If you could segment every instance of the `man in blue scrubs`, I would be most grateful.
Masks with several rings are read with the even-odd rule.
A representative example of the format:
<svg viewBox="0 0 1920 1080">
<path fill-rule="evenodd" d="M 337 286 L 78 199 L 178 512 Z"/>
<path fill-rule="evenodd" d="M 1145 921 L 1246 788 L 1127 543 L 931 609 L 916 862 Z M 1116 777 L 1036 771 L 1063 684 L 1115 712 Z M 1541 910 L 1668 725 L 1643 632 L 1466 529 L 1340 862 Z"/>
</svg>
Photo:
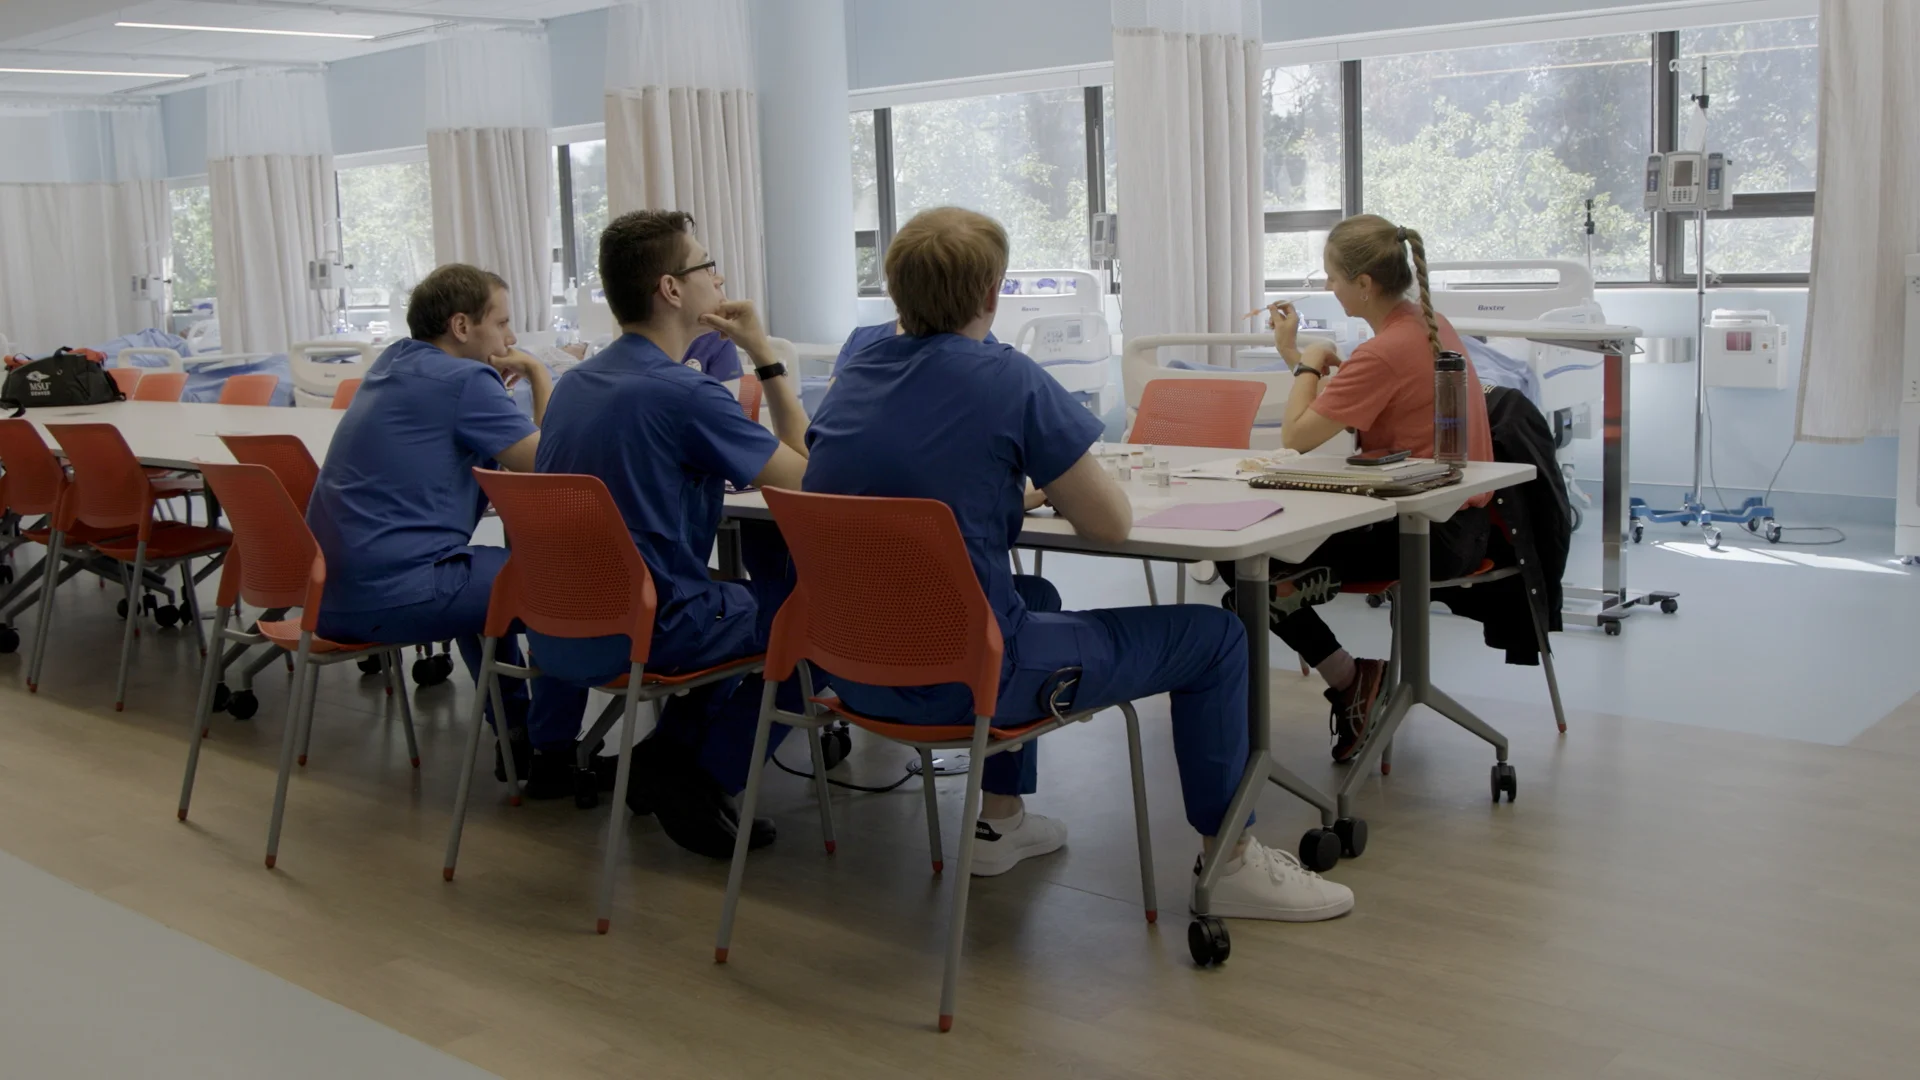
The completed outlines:
<svg viewBox="0 0 1920 1080">
<path fill-rule="evenodd" d="M 334 640 L 409 643 L 455 640 L 470 674 L 478 674 L 479 644 L 493 580 L 506 559 L 507 549 L 471 544 L 485 501 L 471 470 L 478 465 L 531 472 L 539 439 L 536 420 L 545 414 L 552 383 L 544 364 L 514 347 L 505 282 L 498 276 L 465 264 L 446 264 L 430 273 L 411 294 L 407 315 L 411 337 L 396 341 L 374 362 L 335 432 L 308 508 L 308 520 L 326 559 L 328 574 L 317 632 Z M 524 745 L 529 693 L 519 680 L 503 680 L 503 695 L 520 778 L 527 779 L 532 797 L 555 797 L 572 791 L 570 753 L 535 762 Z M 503 373 L 530 384 L 534 421 L 521 414 L 505 386 Z"/>
<path fill-rule="evenodd" d="M 718 381 L 725 383 L 738 380 L 743 376 L 737 345 L 718 331 L 710 331 L 693 340 L 684 357 L 684 363 L 703 372 Z"/>
<path fill-rule="evenodd" d="M 970 211 L 944 207 L 919 214 L 897 234 L 887 256 L 886 275 L 903 333 L 865 348 L 848 360 L 810 428 L 805 490 L 839 494 L 940 499 L 952 509 L 984 593 L 996 612 L 1005 645 L 997 720 L 1019 724 L 1048 715 L 1050 702 L 1081 709 L 1170 693 L 1174 744 L 1188 821 L 1210 848 L 1249 759 L 1245 633 L 1236 617 L 1213 606 L 1189 605 L 1061 613 L 1058 592 L 1018 587 L 1008 557 L 1026 512 L 1045 499 L 1084 537 L 1115 544 L 1131 533 L 1132 512 L 1128 496 L 1088 453 L 1103 426 L 1035 363 L 1009 346 L 986 344 L 1008 257 L 1006 234 L 995 221 Z M 1302 921 L 1334 917 L 1352 908 L 1352 892 L 1304 869 L 1290 853 L 1265 848 L 1248 834 L 1229 860 L 1212 896 L 1214 915 Z M 987 760 L 972 873 L 991 876 L 1065 844 L 1065 824 L 1026 810 L 1023 796 L 1036 791 L 1037 743 Z M 916 724 L 967 722 L 971 696 L 957 685 L 901 690 L 836 681 L 835 689 L 850 709 Z"/>
<path fill-rule="evenodd" d="M 621 216 L 600 237 L 599 271 L 608 303 L 624 334 L 562 379 L 543 424 L 536 464 L 540 472 L 594 474 L 606 483 L 652 575 L 658 604 L 648 670 L 666 673 L 693 672 L 765 650 L 773 616 L 792 588 L 791 570 L 784 544 L 771 523 L 743 523 L 741 541 L 748 582 L 714 581 L 708 570 L 727 484 L 797 488 L 805 468 L 805 417 L 791 379 L 777 361 L 750 302 L 727 302 L 721 272 L 691 231 L 694 221 L 682 212 L 641 211 Z M 716 858 L 730 858 L 739 821 L 733 797 L 744 787 L 763 684 L 755 675 L 668 699 L 657 731 L 637 747 L 628 804 L 636 813 L 655 812 L 667 834 L 684 848 Z M 625 635 L 570 641 L 531 634 L 531 643 L 541 670 L 575 685 L 577 694 L 627 672 L 630 643 Z M 690 343 L 714 329 L 747 354 L 761 380 L 776 434 L 752 422 L 720 381 L 685 362 Z M 753 822 L 753 845 L 772 842 L 772 821 Z M 782 687 L 783 707 L 799 711 L 798 685 Z"/>
<path fill-rule="evenodd" d="M 842 347 L 836 358 L 835 371 L 853 356 L 873 344 L 893 338 L 902 332 L 898 320 L 891 322 L 856 327 Z M 998 344 L 997 340 L 989 330 L 984 339 L 985 344 Z"/>
</svg>

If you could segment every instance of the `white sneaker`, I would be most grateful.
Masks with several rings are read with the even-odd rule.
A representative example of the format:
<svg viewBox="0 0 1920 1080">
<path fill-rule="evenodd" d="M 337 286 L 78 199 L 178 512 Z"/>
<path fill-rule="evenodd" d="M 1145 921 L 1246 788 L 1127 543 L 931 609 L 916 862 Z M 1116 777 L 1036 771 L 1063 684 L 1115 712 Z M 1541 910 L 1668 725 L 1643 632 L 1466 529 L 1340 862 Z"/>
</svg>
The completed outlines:
<svg viewBox="0 0 1920 1080">
<path fill-rule="evenodd" d="M 977 820 L 972 869 L 972 876 L 997 876 L 1010 870 L 1019 862 L 1027 858 L 1051 853 L 1065 844 L 1067 832 L 1064 822 L 1028 811 L 1012 828 L 998 828 L 984 819 Z"/>
<path fill-rule="evenodd" d="M 1225 918 L 1240 918 L 1300 922 L 1322 921 L 1343 915 L 1354 907 L 1354 895 L 1348 887 L 1325 879 L 1304 867 L 1292 853 L 1264 847 L 1257 840 L 1250 838 L 1239 867 L 1221 873 L 1213 887 L 1209 915 Z"/>
</svg>

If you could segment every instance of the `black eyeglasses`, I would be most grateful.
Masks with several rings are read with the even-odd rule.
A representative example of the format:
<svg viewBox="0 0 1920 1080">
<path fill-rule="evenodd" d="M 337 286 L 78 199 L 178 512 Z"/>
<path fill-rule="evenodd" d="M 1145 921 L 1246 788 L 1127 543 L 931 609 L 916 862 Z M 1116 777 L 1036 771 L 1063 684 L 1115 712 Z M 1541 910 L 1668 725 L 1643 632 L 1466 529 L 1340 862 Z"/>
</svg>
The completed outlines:
<svg viewBox="0 0 1920 1080">
<path fill-rule="evenodd" d="M 672 272 L 671 276 L 684 278 L 701 270 L 707 270 L 717 274 L 717 261 L 710 261 L 680 270 Z"/>
</svg>

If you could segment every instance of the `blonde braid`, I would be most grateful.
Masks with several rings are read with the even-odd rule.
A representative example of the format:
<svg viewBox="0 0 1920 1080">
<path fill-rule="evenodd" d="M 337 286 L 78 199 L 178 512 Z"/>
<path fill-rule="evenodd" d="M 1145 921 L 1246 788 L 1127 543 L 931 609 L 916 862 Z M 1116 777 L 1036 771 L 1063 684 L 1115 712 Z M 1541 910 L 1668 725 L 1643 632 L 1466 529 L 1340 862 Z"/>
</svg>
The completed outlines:
<svg viewBox="0 0 1920 1080">
<path fill-rule="evenodd" d="M 1430 345 L 1436 358 L 1444 351 L 1438 328 L 1437 319 L 1431 302 L 1427 264 L 1422 238 L 1416 230 L 1402 227 L 1401 231 L 1410 250 L 1417 282 L 1420 306 L 1425 322 Z"/>
</svg>

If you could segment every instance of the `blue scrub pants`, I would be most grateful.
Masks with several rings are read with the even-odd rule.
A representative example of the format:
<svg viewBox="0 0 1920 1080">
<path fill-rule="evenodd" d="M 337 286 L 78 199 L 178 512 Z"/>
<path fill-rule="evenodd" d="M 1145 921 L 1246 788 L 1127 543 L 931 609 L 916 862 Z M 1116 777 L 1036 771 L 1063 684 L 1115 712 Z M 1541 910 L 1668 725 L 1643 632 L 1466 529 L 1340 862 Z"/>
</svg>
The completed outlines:
<svg viewBox="0 0 1920 1080">
<path fill-rule="evenodd" d="M 480 635 L 484 629 L 492 584 L 509 555 L 506 548 L 474 545 L 435 564 L 435 599 L 384 610 L 340 613 L 322 609 L 317 631 L 321 636 L 340 642 L 425 643 L 452 639 L 477 687 L 480 658 Z M 531 705 L 524 680 L 503 677 L 500 682 L 503 704 L 509 715 L 509 728 L 524 725 L 533 730 L 571 722 L 577 733 L 581 710 L 578 704 L 573 704 L 570 719 L 554 711 L 566 707 L 563 683 L 543 677 L 536 679 Z M 523 663 L 516 639 L 510 636 L 501 642 L 496 652 L 498 661 L 516 665 Z M 485 707 L 489 724 L 493 721 L 491 701 Z"/>
<path fill-rule="evenodd" d="M 745 582 L 713 582 L 725 597 L 722 615 L 696 634 L 655 632 L 646 669 L 669 675 L 701 670 L 765 650 L 774 617 L 793 589 L 794 579 L 790 555 L 776 525 L 770 522 L 741 521 L 741 557 L 750 578 Z M 706 772 L 731 795 L 744 790 L 764 682 L 758 674 L 707 685 L 665 700 L 653 738 L 669 739 L 693 750 Z M 628 673 L 631 644 L 626 634 L 584 639 L 561 639 L 528 632 L 529 644 L 544 675 L 537 699 L 553 698 L 560 704 L 552 711 L 540 707 L 528 726 L 534 746 L 575 740 L 589 690 Z M 781 709 L 799 713 L 803 705 L 797 676 L 781 684 L 775 698 Z M 769 756 L 791 729 L 778 723 L 770 730 Z M 556 726 L 542 729 L 538 722 L 550 717 Z"/>
<path fill-rule="evenodd" d="M 1204 836 L 1216 836 L 1248 762 L 1249 748 L 1246 636 L 1238 617 L 1218 608 L 1188 605 L 1062 613 L 1059 592 L 1042 578 L 1015 575 L 1014 583 L 1030 612 L 1020 631 L 1007 640 L 995 720 L 1011 727 L 1048 715 L 1047 695 L 1063 669 L 1079 668 L 1078 683 L 1069 696 L 1074 710 L 1113 705 L 1170 692 L 1174 746 L 1188 822 Z M 1001 795 L 1024 796 L 1037 790 L 1037 739 L 1016 750 L 990 756 L 983 767 L 983 791 Z M 886 690 L 837 684 L 837 690 L 851 707 L 897 699 Z M 942 724 L 956 722 L 945 709 L 915 716 L 897 712 L 900 722 Z"/>
</svg>

